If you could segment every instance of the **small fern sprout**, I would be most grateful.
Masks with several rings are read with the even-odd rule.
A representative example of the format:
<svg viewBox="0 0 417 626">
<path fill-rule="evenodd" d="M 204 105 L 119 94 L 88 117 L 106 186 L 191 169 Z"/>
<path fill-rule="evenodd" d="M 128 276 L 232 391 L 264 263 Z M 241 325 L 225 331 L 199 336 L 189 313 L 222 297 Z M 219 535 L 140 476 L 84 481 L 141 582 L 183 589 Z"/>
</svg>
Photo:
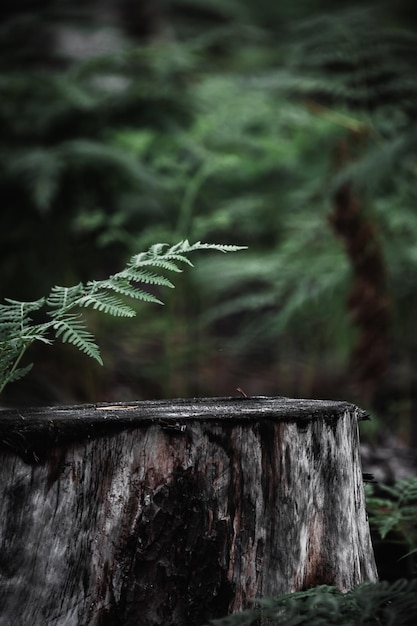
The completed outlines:
<svg viewBox="0 0 417 626">
<path fill-rule="evenodd" d="M 125 298 L 149 303 L 162 304 L 164 303 L 146 288 L 153 286 L 173 288 L 174 284 L 161 272 L 182 272 L 182 265 L 194 266 L 187 255 L 192 252 L 200 250 L 213 250 L 225 253 L 245 249 L 244 246 L 213 244 L 197 242 L 192 244 L 185 240 L 171 246 L 167 244 L 155 244 L 147 251 L 132 256 L 124 269 L 103 280 L 93 280 L 70 287 L 54 286 L 48 297 L 31 302 L 21 302 L 6 298 L 4 304 L 0 304 L 0 395 L 8 384 L 25 376 L 32 369 L 32 364 L 21 366 L 21 360 L 27 350 L 34 341 L 52 344 L 54 338 L 73 345 L 88 356 L 103 364 L 99 348 L 88 328 L 81 310 L 89 307 L 95 310 L 112 316 L 130 318 L 136 315 L 135 309 L 125 302 Z M 30 314 L 45 308 L 49 318 L 46 322 L 35 324 Z"/>
</svg>

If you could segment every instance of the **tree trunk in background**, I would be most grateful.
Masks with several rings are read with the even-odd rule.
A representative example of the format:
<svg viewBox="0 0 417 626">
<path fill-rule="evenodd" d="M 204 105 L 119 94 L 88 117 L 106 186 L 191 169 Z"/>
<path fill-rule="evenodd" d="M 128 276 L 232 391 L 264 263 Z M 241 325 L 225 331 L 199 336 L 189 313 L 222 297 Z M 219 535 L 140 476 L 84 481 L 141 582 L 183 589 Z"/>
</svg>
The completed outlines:
<svg viewBox="0 0 417 626">
<path fill-rule="evenodd" d="M 123 404 L 0 411 L 1 466 L 0 487 L 0 626 L 202 626 L 210 619 L 245 608 L 249 598 L 266 597 L 328 583 L 344 591 L 365 580 L 375 581 L 377 576 L 365 509 L 358 439 L 358 420 L 365 418 L 364 412 L 349 403 L 258 397 L 143 402 Z"/>
<path fill-rule="evenodd" d="M 368 215 L 350 180 L 339 187 L 333 197 L 333 209 L 329 216 L 329 221 L 338 237 L 342 238 L 352 270 L 352 285 L 348 302 L 348 309 L 352 320 L 358 331 L 358 338 L 351 356 L 351 371 L 361 398 L 373 407 L 374 396 L 387 371 L 390 355 L 391 302 L 388 290 L 385 260 L 376 222 Z M 344 169 L 354 158 L 354 154 L 361 150 L 362 144 L 367 140 L 367 132 L 363 130 L 351 133 L 338 143 L 335 157 L 337 170 Z"/>
</svg>

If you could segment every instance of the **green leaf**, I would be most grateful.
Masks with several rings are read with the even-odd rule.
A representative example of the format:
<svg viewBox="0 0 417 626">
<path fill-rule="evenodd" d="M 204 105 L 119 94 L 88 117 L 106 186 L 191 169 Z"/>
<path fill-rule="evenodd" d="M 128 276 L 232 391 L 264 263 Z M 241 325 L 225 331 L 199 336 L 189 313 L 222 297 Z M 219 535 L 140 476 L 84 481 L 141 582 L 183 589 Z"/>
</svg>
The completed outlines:
<svg viewBox="0 0 417 626">
<path fill-rule="evenodd" d="M 380 534 L 382 539 L 385 539 L 388 533 L 392 530 L 400 523 L 402 518 L 402 514 L 400 510 L 395 510 L 386 515 L 383 519 L 378 522 L 378 526 Z"/>
<path fill-rule="evenodd" d="M 103 362 L 98 347 L 94 341 L 93 335 L 86 330 L 85 322 L 81 320 L 81 315 L 71 314 L 67 314 L 61 319 L 53 323 L 56 338 L 61 338 L 63 343 L 69 343 L 75 346 L 81 351 L 97 361 L 103 366 Z"/>
<path fill-rule="evenodd" d="M 147 302 L 151 302 L 159 304 L 164 304 L 160 300 L 151 294 L 136 287 L 130 284 L 130 281 L 137 282 L 134 274 L 130 275 L 127 271 L 125 276 L 130 276 L 128 281 L 127 279 L 121 279 L 119 275 L 101 283 L 101 286 L 105 289 L 111 290 L 122 295 Z M 131 309 L 130 309 L 135 316 L 136 313 Z"/>
<path fill-rule="evenodd" d="M 33 363 L 31 363 L 21 368 L 17 368 L 9 374 L 6 377 L 7 384 L 11 382 L 14 382 L 24 377 L 33 368 Z"/>
<path fill-rule="evenodd" d="M 49 306 L 54 309 L 48 313 L 52 317 L 56 317 L 62 315 L 62 312 L 66 311 L 76 306 L 78 301 L 82 296 L 84 292 L 84 288 L 82 283 L 78 283 L 77 285 L 70 287 L 54 286 L 51 291 L 46 303 Z"/>
<path fill-rule="evenodd" d="M 82 297 L 77 301 L 77 305 L 81 307 L 90 307 L 101 312 L 117 317 L 133 317 L 137 314 L 134 310 L 117 297 L 105 292 L 97 292 L 99 293 L 88 294 Z M 133 296 L 130 292 L 128 295 Z"/>
</svg>

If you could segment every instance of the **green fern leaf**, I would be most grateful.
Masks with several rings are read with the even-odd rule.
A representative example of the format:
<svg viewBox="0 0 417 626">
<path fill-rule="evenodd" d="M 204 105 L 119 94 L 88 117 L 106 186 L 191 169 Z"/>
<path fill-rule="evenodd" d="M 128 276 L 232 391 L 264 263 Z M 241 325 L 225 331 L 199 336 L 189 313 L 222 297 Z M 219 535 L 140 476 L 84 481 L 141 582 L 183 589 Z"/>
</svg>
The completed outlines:
<svg viewBox="0 0 417 626">
<path fill-rule="evenodd" d="M 146 302 L 158 304 L 163 305 L 162 301 L 152 294 L 143 290 L 130 286 L 129 290 L 126 290 L 125 295 L 131 298 L 139 300 Z M 120 289 L 120 285 L 113 286 L 114 290 L 120 293 L 124 293 Z"/>
<path fill-rule="evenodd" d="M 95 310 L 117 317 L 134 317 L 136 314 L 134 310 L 115 296 L 106 293 L 98 292 L 99 293 L 94 293 L 83 296 L 77 301 L 77 305 L 81 307 L 91 307 Z"/>
<path fill-rule="evenodd" d="M 27 319 L 30 313 L 39 310 L 43 306 L 45 302 L 45 298 L 41 298 L 37 300 L 33 301 L 23 302 L 25 301 L 17 301 L 9 298 L 4 298 L 8 305 L 0 305 L 1 314 L 3 318 L 8 317 L 11 319 L 13 319 L 21 321 Z"/>
<path fill-rule="evenodd" d="M 174 261 L 186 263 L 190 266 L 193 266 L 192 262 L 182 253 L 187 252 L 191 252 L 192 250 L 187 240 L 180 242 L 164 251 L 162 249 L 169 244 L 158 244 L 151 247 L 148 252 L 149 259 L 156 261 L 162 260 L 175 262 Z M 198 247 L 194 248 L 198 250 Z"/>
<path fill-rule="evenodd" d="M 21 368 L 17 368 L 13 370 L 6 374 L 5 378 L 6 384 L 20 380 L 22 378 L 31 371 L 32 367 L 33 367 L 33 363 L 31 363 Z"/>
<path fill-rule="evenodd" d="M 133 257 L 135 266 L 138 267 L 150 266 L 157 267 L 170 271 L 180 273 L 183 271 L 179 268 L 177 264 L 172 261 L 164 257 L 144 258 L 139 255 L 135 256 L 137 257 Z M 190 261 L 187 260 L 189 265 L 192 265 Z"/>
<path fill-rule="evenodd" d="M 114 288 L 114 284 L 125 279 L 128 281 L 139 282 L 145 284 L 163 286 L 171 288 L 174 288 L 173 283 L 165 277 L 154 273 L 143 270 L 138 267 L 129 264 L 125 270 L 112 276 L 108 279 L 112 281 L 112 288 Z M 104 286 L 108 286 L 106 280 Z"/>
<path fill-rule="evenodd" d="M 8 371 L 15 359 L 20 349 L 17 341 L 12 342 L 0 342 L 0 374 L 4 375 L 3 374 Z"/>
<path fill-rule="evenodd" d="M 38 339 L 44 339 L 42 326 L 34 325 L 30 317 L 30 313 L 40 309 L 45 302 L 45 298 L 30 302 L 21 302 L 6 298 L 5 300 L 8 304 L 4 305 L 0 305 L 0 347 L 3 342 L 7 345 L 14 346 L 14 350 L 20 350 L 24 344 L 29 344 Z"/>
<path fill-rule="evenodd" d="M 20 324 L 16 320 L 12 320 L 9 318 L 4 317 L 4 321 L 2 321 L 1 316 L 1 311 L 0 314 L 0 345 L 4 341 L 8 341 L 10 337 L 16 334 L 19 334 L 20 330 Z"/>
<path fill-rule="evenodd" d="M 168 244 L 156 244 L 150 247 L 148 251 L 134 256 L 128 264 L 137 267 L 150 266 L 159 267 L 170 271 L 179 272 L 183 271 L 178 267 L 178 263 L 183 263 L 193 267 L 193 263 L 184 255 L 192 252 L 202 250 L 214 250 L 226 253 L 246 249 L 246 246 L 239 246 L 216 244 L 210 244 L 198 242 L 190 244 L 188 240 L 184 240 L 174 245 L 167 248 Z"/>
<path fill-rule="evenodd" d="M 47 344 L 48 340 L 44 335 L 47 329 L 42 325 L 34 325 L 30 317 L 30 313 L 40 309 L 46 300 L 44 298 L 30 302 L 21 302 L 10 299 L 6 299 L 7 304 L 0 306 L 0 394 L 6 385 L 19 379 L 26 375 L 31 370 L 32 364 L 23 367 L 19 367 L 19 363 L 27 348 L 36 340 L 44 341 Z"/>
<path fill-rule="evenodd" d="M 84 293 L 84 288 L 82 283 L 78 283 L 77 285 L 70 287 L 54 286 L 51 291 L 45 303 L 55 310 L 49 312 L 50 317 L 55 317 L 60 316 L 63 312 L 68 310 L 77 305 L 77 302 Z"/>
<path fill-rule="evenodd" d="M 197 243 L 192 245 L 186 240 L 170 247 L 166 244 L 156 244 L 146 252 L 133 256 L 124 270 L 101 281 L 89 281 L 85 286 L 81 283 L 71 287 L 54 286 L 48 297 L 32 302 L 21 302 L 9 299 L 5 305 L 0 305 L 0 394 L 8 383 L 24 376 L 30 370 L 31 365 L 19 367 L 20 360 L 28 347 L 35 341 L 51 343 L 46 334 L 52 328 L 55 332 L 55 338 L 71 344 L 90 357 L 103 364 L 98 347 L 93 336 L 87 329 L 81 314 L 68 313 L 73 309 L 90 307 L 98 311 L 121 317 L 134 317 L 136 312 L 118 296 L 123 296 L 142 301 L 163 304 L 155 295 L 137 287 L 138 284 L 173 287 L 171 281 L 159 273 L 148 271 L 148 266 L 181 273 L 180 263 L 193 265 L 186 256 L 189 252 L 202 249 L 211 249 L 223 252 L 239 250 L 244 247 Z M 45 305 L 50 307 L 48 313 L 52 320 L 42 324 L 34 324 L 29 314 Z"/>
<path fill-rule="evenodd" d="M 103 281 L 102 286 L 107 289 L 134 299 L 152 303 L 163 304 L 163 302 L 151 294 L 136 287 L 131 285 L 127 280 L 121 280 L 118 278 L 113 278 L 107 281 Z M 137 282 L 134 272 L 129 280 Z M 135 314 L 132 308 L 131 310 Z"/>
<path fill-rule="evenodd" d="M 347 626 L 367 626 L 371 624 L 394 624 L 411 625 L 417 608 L 416 581 L 399 580 L 392 584 L 386 582 L 374 583 L 366 583 L 359 585 L 346 594 L 338 592 L 336 588 L 324 585 L 316 587 L 304 592 L 297 592 L 285 594 L 276 598 L 256 600 L 254 602 L 256 608 L 244 611 L 224 618 L 211 620 L 210 626 L 248 626 L 265 620 L 268 624 L 284 624 L 288 626 L 298 626 L 306 624 L 316 626 L 343 624 Z"/>
<path fill-rule="evenodd" d="M 75 314 L 67 314 L 61 319 L 53 323 L 56 338 L 61 338 L 62 342 L 71 344 L 90 357 L 94 359 L 102 365 L 103 363 L 97 344 L 94 341 L 94 337 L 90 332 L 86 330 L 85 323 L 81 319 L 81 315 Z"/>
<path fill-rule="evenodd" d="M 247 249 L 247 246 L 226 245 L 220 244 L 203 243 L 200 241 L 190 244 L 188 240 L 185 240 L 175 245 L 170 249 L 175 253 L 179 252 L 182 253 L 187 253 L 200 250 L 213 250 L 218 251 L 224 253 L 233 252 L 242 250 Z"/>
</svg>

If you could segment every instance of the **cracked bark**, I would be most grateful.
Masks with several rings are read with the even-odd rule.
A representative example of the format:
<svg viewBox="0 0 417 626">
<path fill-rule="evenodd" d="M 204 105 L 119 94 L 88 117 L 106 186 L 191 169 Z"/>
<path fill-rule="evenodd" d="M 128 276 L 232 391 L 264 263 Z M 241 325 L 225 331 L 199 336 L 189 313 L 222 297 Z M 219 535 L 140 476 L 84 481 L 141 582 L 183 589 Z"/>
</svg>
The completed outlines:
<svg viewBox="0 0 417 626">
<path fill-rule="evenodd" d="M 365 509 L 358 439 L 358 421 L 365 418 L 364 412 L 349 403 L 260 397 L 161 401 L 124 404 L 0 411 L 0 468 L 0 626 L 139 626 L 201 626 L 210 619 L 245 608 L 250 597 L 269 597 L 326 583 L 344 591 L 363 581 L 377 578 Z"/>
</svg>

